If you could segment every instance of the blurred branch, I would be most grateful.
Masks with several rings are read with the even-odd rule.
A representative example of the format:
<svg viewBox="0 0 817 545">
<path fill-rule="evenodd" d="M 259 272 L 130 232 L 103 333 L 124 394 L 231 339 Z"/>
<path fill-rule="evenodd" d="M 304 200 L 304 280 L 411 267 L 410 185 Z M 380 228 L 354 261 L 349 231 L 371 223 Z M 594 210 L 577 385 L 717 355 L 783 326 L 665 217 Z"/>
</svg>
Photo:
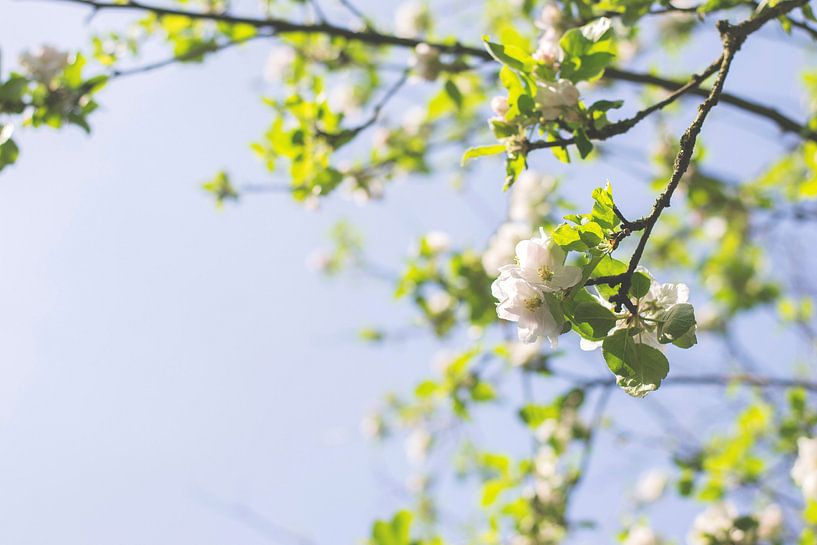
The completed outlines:
<svg viewBox="0 0 817 545">
<path fill-rule="evenodd" d="M 774 377 L 742 373 L 733 374 L 714 374 L 670 376 L 662 383 L 662 387 L 677 386 L 729 386 L 735 384 L 754 386 L 762 388 L 802 388 L 809 391 L 817 392 L 817 382 L 805 379 Z M 615 384 L 614 378 L 605 377 L 585 380 L 574 383 L 578 387 L 587 389 L 605 387 Z"/>
<path fill-rule="evenodd" d="M 191 19 L 208 20 L 234 24 L 243 24 L 272 31 L 267 36 L 291 33 L 322 34 L 374 45 L 413 48 L 422 43 L 426 43 L 443 53 L 477 58 L 486 61 L 493 61 L 492 55 L 487 50 L 455 41 L 437 42 L 425 42 L 419 39 L 401 37 L 376 31 L 368 23 L 365 29 L 359 30 L 339 26 L 323 21 L 315 24 L 295 22 L 274 17 L 264 18 L 246 17 L 221 13 L 199 12 L 160 6 L 133 1 L 123 3 L 103 2 L 96 0 L 55 0 L 89 6 L 95 11 L 104 10 L 133 10 L 150 12 L 155 14 L 187 17 Z M 662 108 L 671 101 L 687 92 L 701 96 L 709 96 L 711 89 L 697 89 L 700 83 L 695 76 L 687 84 L 649 74 L 609 67 L 602 78 L 609 81 L 624 81 L 659 87 L 675 92 L 682 91 L 669 102 L 663 101 L 648 109 L 647 114 L 636 114 L 636 123 L 646 115 Z M 719 100 L 773 122 L 786 132 L 795 133 L 808 140 L 817 141 L 817 134 L 784 114 L 770 107 L 727 93 L 720 93 Z M 572 139 L 564 139 L 543 147 L 562 146 L 572 144 Z M 620 123 L 619 130 L 632 123 L 631 119 Z M 164 60 L 161 66 L 172 64 L 174 59 Z M 343 2 L 348 8 L 351 4 Z"/>
</svg>

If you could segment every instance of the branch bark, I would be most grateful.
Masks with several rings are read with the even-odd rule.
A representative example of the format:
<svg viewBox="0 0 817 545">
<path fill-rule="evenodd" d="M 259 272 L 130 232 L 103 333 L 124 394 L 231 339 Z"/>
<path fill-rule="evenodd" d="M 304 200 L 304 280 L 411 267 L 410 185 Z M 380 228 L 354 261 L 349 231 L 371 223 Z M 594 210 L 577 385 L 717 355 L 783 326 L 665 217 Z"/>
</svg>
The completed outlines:
<svg viewBox="0 0 817 545">
<path fill-rule="evenodd" d="M 300 23 L 273 17 L 267 18 L 246 17 L 214 12 L 198 12 L 148 4 L 137 0 L 124 3 L 104 2 L 96 0 L 55 0 L 58 1 L 89 6 L 96 12 L 104 10 L 121 11 L 143 11 L 161 15 L 170 15 L 235 24 L 246 24 L 256 28 L 270 30 L 273 35 L 282 35 L 294 33 L 323 34 L 378 46 L 390 46 L 413 48 L 424 41 L 419 39 L 400 37 L 376 31 L 371 26 L 359 31 L 325 22 L 315 23 Z M 722 93 L 720 99 L 725 103 L 773 122 L 783 131 L 800 135 L 804 139 L 817 141 L 817 134 L 795 120 L 773 108 L 729 93 Z M 649 74 L 612 67 L 606 70 L 603 79 L 609 81 L 623 81 L 659 87 L 674 92 L 684 88 L 689 84 Z M 485 49 L 456 41 L 432 42 L 427 43 L 443 53 L 474 58 L 492 62 L 492 57 Z M 711 89 L 703 89 L 695 85 L 681 92 L 707 97 Z M 539 146 L 544 147 L 564 146 L 574 143 L 571 138 Z M 151 69 L 172 64 L 175 60 L 170 59 L 151 65 Z M 128 73 L 138 73 L 140 69 L 133 69 Z M 662 107 L 652 108 L 651 112 Z"/>
</svg>

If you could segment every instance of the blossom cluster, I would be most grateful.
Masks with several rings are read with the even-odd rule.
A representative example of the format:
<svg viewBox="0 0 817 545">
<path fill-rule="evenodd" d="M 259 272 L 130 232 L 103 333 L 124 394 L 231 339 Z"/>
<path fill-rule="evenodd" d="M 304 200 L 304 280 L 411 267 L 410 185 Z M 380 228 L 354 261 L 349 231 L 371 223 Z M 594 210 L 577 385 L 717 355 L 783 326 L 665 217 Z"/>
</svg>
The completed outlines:
<svg viewBox="0 0 817 545">
<path fill-rule="evenodd" d="M 556 182 L 552 177 L 541 175 L 529 169 L 521 174 L 511 189 L 508 213 L 508 222 L 502 224 L 488 242 L 488 246 L 482 256 L 482 264 L 487 274 L 491 276 L 498 276 L 500 268 L 514 260 L 516 245 L 523 240 L 530 238 L 534 231 L 534 226 L 547 219 L 551 211 L 551 206 L 549 200 L 555 190 Z"/>
<path fill-rule="evenodd" d="M 631 300 L 639 312 L 635 315 L 628 313 L 618 321 L 609 334 L 619 330 L 635 330 L 636 334 L 632 337 L 636 343 L 644 344 L 661 350 L 662 346 L 658 338 L 658 324 L 661 316 L 677 304 L 687 303 L 689 299 L 689 289 L 684 283 L 658 283 L 645 268 L 639 268 L 638 271 L 650 278 L 650 286 L 648 292 L 643 297 Z M 602 346 L 602 342 L 582 339 L 581 346 L 582 350 L 592 351 Z M 603 297 L 597 296 L 599 303 L 612 309 L 613 305 Z"/>
<path fill-rule="evenodd" d="M 28 51 L 23 52 L 19 58 L 19 63 L 24 72 L 33 79 L 50 87 L 53 85 L 54 81 L 63 71 L 68 66 L 70 59 L 69 53 L 59 50 L 51 45 L 44 45 L 32 52 Z"/>
<path fill-rule="evenodd" d="M 798 450 L 798 456 L 791 471 L 791 477 L 800 488 L 805 499 L 812 501 L 817 501 L 817 438 L 800 437 L 797 442 Z"/>
<path fill-rule="evenodd" d="M 559 316 L 555 316 L 547 299 L 576 285 L 581 279 L 581 267 L 565 265 L 566 253 L 541 230 L 539 236 L 519 242 L 516 247 L 515 255 L 517 263 L 500 267 L 499 276 L 492 285 L 492 293 L 499 302 L 497 309 L 498 316 L 503 319 L 517 322 L 519 340 L 528 343 L 534 342 L 539 338 L 548 338 L 552 347 L 556 347 L 563 322 Z"/>
<path fill-rule="evenodd" d="M 693 522 L 693 526 L 687 538 L 688 545 L 710 545 L 717 543 L 740 545 L 751 545 L 759 541 L 768 542 L 776 539 L 781 533 L 783 526 L 783 512 L 778 504 L 769 504 L 755 517 L 751 518 L 752 524 L 741 523 L 741 518 L 745 521 L 748 517 L 740 517 L 735 506 L 729 502 L 722 502 L 711 506 L 696 517 Z"/>
</svg>

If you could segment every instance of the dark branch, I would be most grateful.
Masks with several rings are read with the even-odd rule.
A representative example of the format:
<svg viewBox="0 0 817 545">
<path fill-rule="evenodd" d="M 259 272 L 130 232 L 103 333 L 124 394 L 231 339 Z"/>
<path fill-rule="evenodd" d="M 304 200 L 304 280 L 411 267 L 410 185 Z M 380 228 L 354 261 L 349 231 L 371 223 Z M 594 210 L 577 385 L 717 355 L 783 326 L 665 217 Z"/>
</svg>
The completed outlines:
<svg viewBox="0 0 817 545">
<path fill-rule="evenodd" d="M 152 5 L 136 1 L 124 3 L 102 2 L 95 0 L 57 0 L 90 6 L 94 10 L 129 10 L 146 11 L 161 15 L 170 15 L 235 24 L 245 24 L 260 29 L 269 29 L 273 35 L 282 35 L 292 33 L 323 34 L 378 46 L 394 46 L 413 49 L 424 40 L 396 36 L 375 31 L 369 24 L 364 30 L 356 30 L 322 22 L 315 24 L 299 23 L 277 18 L 259 18 L 236 16 L 223 13 L 198 12 Z M 721 93 L 722 101 L 776 123 L 782 130 L 800 135 L 806 139 L 817 141 L 817 134 L 777 110 L 728 93 Z M 647 74 L 616 68 L 607 68 L 603 79 L 610 81 L 626 81 L 660 87 L 674 92 L 691 85 Z M 485 49 L 460 43 L 456 41 L 426 42 L 443 53 L 460 56 L 466 56 L 488 61 L 494 60 Z M 710 90 L 697 88 L 699 84 L 694 84 L 687 89 L 693 95 L 708 96 Z M 549 143 L 540 147 L 564 146 L 574 143 L 571 138 L 555 143 Z M 171 64 L 171 60 L 165 61 L 163 65 Z M 664 106 L 651 109 L 650 113 Z"/>
<path fill-rule="evenodd" d="M 727 386 L 738 384 L 763 388 L 802 388 L 809 391 L 817 392 L 817 382 L 803 379 L 771 377 L 751 374 L 719 374 L 670 376 L 661 386 Z M 615 384 L 615 378 L 604 378 L 590 379 L 576 383 L 577 386 L 586 389 L 611 386 Z"/>
<path fill-rule="evenodd" d="M 627 271 L 620 282 L 618 293 L 609 300 L 614 303 L 617 313 L 624 306 L 630 307 L 629 291 L 632 279 L 642 256 L 651 233 L 664 209 L 669 207 L 673 196 L 691 161 L 697 138 L 709 113 L 718 102 L 727 76 L 734 57 L 748 36 L 769 21 L 805 4 L 808 0 L 785 0 L 734 26 L 730 25 L 727 21 L 719 21 L 717 26 L 723 43 L 723 53 L 719 59 L 720 67 L 713 86 L 708 96 L 698 108 L 698 114 L 680 139 L 680 149 L 676 157 L 671 177 L 664 191 L 657 199 L 650 214 L 644 220 L 644 228 L 636 248 L 630 259 Z"/>
</svg>

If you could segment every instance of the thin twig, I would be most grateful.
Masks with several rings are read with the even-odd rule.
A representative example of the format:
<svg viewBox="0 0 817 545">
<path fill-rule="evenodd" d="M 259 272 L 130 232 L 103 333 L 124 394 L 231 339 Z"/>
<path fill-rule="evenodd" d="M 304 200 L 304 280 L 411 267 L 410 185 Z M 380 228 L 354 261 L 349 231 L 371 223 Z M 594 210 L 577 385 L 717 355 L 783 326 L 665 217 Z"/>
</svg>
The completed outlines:
<svg viewBox="0 0 817 545">
<path fill-rule="evenodd" d="M 703 386 L 720 387 L 738 384 L 763 388 L 802 388 L 809 391 L 817 392 L 817 381 L 804 379 L 771 377 L 760 375 L 741 373 L 733 374 L 712 374 L 671 376 L 662 383 L 662 387 L 675 386 Z M 611 377 L 602 377 L 576 382 L 577 387 L 588 389 L 603 387 L 615 384 L 615 379 Z"/>
</svg>

